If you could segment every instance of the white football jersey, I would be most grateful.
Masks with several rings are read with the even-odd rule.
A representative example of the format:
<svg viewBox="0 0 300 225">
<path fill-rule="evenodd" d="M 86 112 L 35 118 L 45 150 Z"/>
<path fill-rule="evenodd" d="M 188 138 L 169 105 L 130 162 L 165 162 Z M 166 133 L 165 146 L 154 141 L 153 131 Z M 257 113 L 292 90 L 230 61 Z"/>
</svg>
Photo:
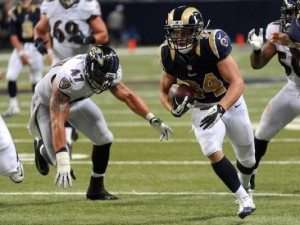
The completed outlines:
<svg viewBox="0 0 300 225">
<path fill-rule="evenodd" d="M 49 106 L 51 96 L 52 88 L 51 84 L 55 76 L 57 83 L 57 88 L 71 98 L 70 101 L 71 103 L 85 99 L 91 97 L 94 93 L 87 81 L 85 75 L 85 62 L 86 54 L 81 54 L 83 55 L 78 55 L 60 62 L 51 69 L 45 76 L 36 86 L 35 91 L 41 98 L 42 103 Z M 112 83 L 112 87 L 116 85 L 121 82 L 122 72 L 120 64 L 117 73 L 117 77 Z"/>
<path fill-rule="evenodd" d="M 64 8 L 58 0 L 44 0 L 41 6 L 41 13 L 45 15 L 48 20 L 50 27 L 50 34 L 52 38 L 53 42 L 53 50 L 56 61 L 59 61 L 78 54 L 83 54 L 87 53 L 91 46 L 89 45 L 80 45 L 69 41 L 72 36 L 77 33 L 82 33 L 86 38 L 92 34 L 88 20 L 90 18 L 93 16 L 101 16 L 101 12 L 100 5 L 96 0 L 81 0 L 69 8 Z"/>
<path fill-rule="evenodd" d="M 300 61 L 292 57 L 289 47 L 280 45 L 280 44 L 275 43 L 276 48 L 278 53 L 278 59 L 280 63 L 284 68 L 285 69 L 288 81 L 293 83 L 297 85 L 297 86 L 300 85 Z M 272 34 L 276 32 L 281 32 L 281 25 L 279 21 L 276 21 L 269 24 L 268 25 L 266 30 L 266 34 L 265 39 L 270 40 Z"/>
</svg>

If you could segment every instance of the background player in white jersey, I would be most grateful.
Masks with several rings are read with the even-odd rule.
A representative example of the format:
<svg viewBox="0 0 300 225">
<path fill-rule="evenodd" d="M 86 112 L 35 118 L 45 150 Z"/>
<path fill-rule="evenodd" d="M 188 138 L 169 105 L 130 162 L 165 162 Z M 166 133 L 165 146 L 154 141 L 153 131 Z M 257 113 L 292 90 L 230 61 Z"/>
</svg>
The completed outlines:
<svg viewBox="0 0 300 225">
<path fill-rule="evenodd" d="M 33 35 L 34 27 L 39 20 L 40 16 L 40 10 L 35 4 L 31 4 L 31 0 L 20 0 L 18 5 L 12 8 L 9 12 L 9 17 L 10 21 L 9 23 L 10 39 L 11 43 L 14 48 L 13 52 L 9 60 L 6 76 L 6 79 L 8 83 L 9 107 L 2 115 L 4 117 L 8 117 L 20 112 L 18 104 L 17 97 L 17 80 L 22 71 L 24 65 L 29 65 L 30 71 L 30 82 L 33 90 L 37 82 L 42 78 L 43 58 L 41 54 L 37 51 L 34 45 L 34 37 Z"/>
<path fill-rule="evenodd" d="M 269 141 L 281 130 L 297 116 L 300 114 L 300 100 L 299 96 L 300 84 L 300 78 L 299 57 L 297 57 L 297 49 L 282 45 L 273 41 L 274 34 L 277 35 L 285 35 L 289 32 L 291 20 L 294 14 L 294 7 L 295 1 L 288 0 L 290 1 L 284 1 L 284 5 L 281 9 L 281 19 L 273 22 L 268 25 L 266 31 L 266 42 L 263 41 L 263 30 L 261 27 L 258 35 L 256 35 L 254 28 L 249 32 L 248 41 L 253 48 L 253 51 L 250 56 L 251 66 L 255 69 L 262 69 L 276 54 L 278 57 L 279 63 L 284 67 L 288 82 L 284 86 L 279 93 L 270 100 L 262 115 L 257 129 L 255 133 L 255 149 L 256 163 L 255 168 L 257 168 L 261 159 L 266 152 Z M 251 186 L 253 190 L 255 186 L 255 181 L 254 183 L 256 169 L 251 179 Z"/>
<path fill-rule="evenodd" d="M 180 117 L 188 108 L 186 100 L 176 108 L 172 108 L 168 94 L 170 87 L 179 80 L 188 83 L 195 93 L 195 101 L 192 113 L 192 126 L 196 137 L 201 147 L 203 154 L 208 157 L 213 169 L 217 175 L 237 198 L 239 203 L 238 216 L 243 219 L 247 216 L 251 215 L 255 208 L 249 188 L 249 182 L 253 169 L 255 163 L 253 133 L 251 123 L 248 114 L 247 107 L 242 95 L 244 88 L 244 83 L 236 63 L 231 54 L 231 42 L 228 36 L 223 30 L 217 29 L 209 30 L 204 28 L 204 22 L 201 14 L 196 8 L 183 6 L 176 8 L 169 13 L 167 18 L 165 27 L 166 35 L 166 42 L 162 44 L 159 50 L 159 57 L 161 61 L 163 72 L 160 82 L 160 94 L 162 103 L 166 109 L 170 111 L 175 117 Z M 223 153 L 222 145 L 225 135 L 229 138 L 237 158 L 237 167 L 239 171 L 239 177 L 235 168 Z"/>
<path fill-rule="evenodd" d="M 7 176 L 9 176 L 13 182 L 18 183 L 22 182 L 24 178 L 24 173 L 23 166 L 21 162 L 18 157 L 12 138 L 1 116 L 0 117 L 0 174 Z M 0 80 L 1 80 L 3 76 L 3 72 L 1 68 L 0 70 Z"/>
<path fill-rule="evenodd" d="M 107 46 L 100 46 L 92 47 L 88 54 L 78 55 L 66 60 L 60 62 L 52 68 L 38 84 L 32 99 L 32 116 L 30 122 L 30 129 L 31 133 L 38 133 L 41 137 L 45 145 L 38 154 L 39 156 L 37 163 L 47 165 L 49 163 L 57 167 L 57 174 L 55 178 L 56 184 L 65 188 L 72 185 L 70 157 L 67 150 L 64 125 L 67 120 L 77 129 L 87 136 L 93 144 L 92 157 L 93 168 L 89 188 L 86 195 L 88 199 L 95 200 L 113 200 L 118 198 L 108 193 L 104 188 L 103 179 L 107 166 L 109 158 L 110 147 L 113 140 L 113 135 L 107 126 L 106 121 L 100 109 L 89 97 L 96 93 L 98 94 L 108 89 L 116 98 L 125 103 L 133 112 L 149 121 L 152 126 L 160 132 L 161 136 L 161 140 L 168 140 L 171 129 L 151 113 L 146 105 L 141 98 L 121 82 L 122 73 L 118 58 L 115 52 Z"/>
<path fill-rule="evenodd" d="M 50 31 L 50 35 L 52 39 L 52 45 L 54 57 L 53 65 L 59 61 L 78 54 L 84 54 L 90 49 L 92 44 L 105 44 L 108 40 L 108 34 L 106 26 L 101 17 L 101 13 L 100 4 L 95 0 L 44 0 L 41 6 L 41 18 L 35 28 L 35 40 L 38 50 L 43 54 L 47 52 L 45 45 L 46 39 L 46 34 Z"/>
<path fill-rule="evenodd" d="M 91 48 L 92 44 L 103 44 L 108 42 L 108 34 L 106 26 L 101 17 L 101 13 L 100 4 L 95 0 L 44 0 L 41 6 L 41 18 L 35 28 L 35 40 L 37 49 L 44 55 L 47 51 L 45 44 L 46 42 L 51 40 L 47 40 L 47 33 L 50 31 L 52 45 L 52 50 L 48 51 L 53 53 L 53 58 L 52 65 L 54 65 L 60 61 L 78 54 L 84 54 Z M 72 139 L 75 140 L 79 137 L 76 130 L 71 128 L 70 124 L 67 121 L 66 125 L 67 139 L 69 145 L 71 146 Z M 38 141 L 34 143 L 36 147 L 43 146 L 41 142 Z"/>
</svg>

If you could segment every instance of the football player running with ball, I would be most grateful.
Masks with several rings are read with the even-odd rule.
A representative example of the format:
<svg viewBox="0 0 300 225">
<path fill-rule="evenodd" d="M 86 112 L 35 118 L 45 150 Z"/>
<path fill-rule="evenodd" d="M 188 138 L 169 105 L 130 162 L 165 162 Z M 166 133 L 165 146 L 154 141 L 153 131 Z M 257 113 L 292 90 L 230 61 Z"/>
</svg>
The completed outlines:
<svg viewBox="0 0 300 225">
<path fill-rule="evenodd" d="M 112 49 L 107 46 L 100 45 L 94 47 L 86 54 L 78 55 L 60 62 L 54 66 L 38 84 L 32 99 L 32 114 L 30 122 L 30 132 L 39 135 L 43 140 L 45 147 L 41 152 L 41 156 L 45 163 L 50 164 L 57 167 L 57 173 L 55 179 L 55 183 L 59 186 L 65 188 L 72 186 L 72 173 L 69 153 L 67 149 L 64 125 L 67 120 L 77 129 L 87 136 L 93 144 L 92 151 L 92 161 L 93 167 L 89 186 L 86 197 L 91 200 L 113 200 L 118 198 L 107 192 L 104 187 L 104 175 L 108 164 L 111 144 L 113 140 L 113 135 L 107 126 L 106 121 L 100 109 L 90 98 L 94 93 L 99 94 L 108 89 L 116 98 L 125 103 L 133 112 L 149 121 L 152 127 L 156 129 L 160 134 L 160 140 L 168 140 L 171 130 L 168 126 L 150 112 L 148 107 L 140 97 L 121 82 L 122 72 L 117 55 Z"/>
<path fill-rule="evenodd" d="M 261 159 L 266 153 L 268 144 L 271 139 L 297 116 L 300 114 L 300 101 L 299 97 L 300 83 L 300 67 L 299 69 L 300 51 L 296 47 L 294 42 L 288 36 L 293 26 L 292 22 L 295 15 L 295 7 L 296 1 L 286 0 L 281 8 L 281 19 L 270 23 L 266 29 L 266 42 L 264 42 L 263 35 L 263 30 L 261 27 L 258 35 L 255 34 L 255 30 L 253 28 L 249 33 L 248 38 L 248 42 L 253 48 L 250 58 L 252 69 L 261 69 L 277 54 L 279 62 L 284 68 L 286 74 L 287 82 L 280 92 L 270 100 L 262 115 L 258 126 L 255 133 L 255 153 L 256 161 L 255 170 L 251 180 L 251 185 L 254 190 L 255 184 L 255 175 Z M 300 30 L 297 35 L 300 36 Z"/>
<path fill-rule="evenodd" d="M 247 107 L 242 95 L 244 88 L 244 83 L 240 73 L 236 62 L 230 54 L 232 49 L 230 40 L 228 36 L 223 30 L 217 29 L 209 30 L 204 28 L 204 22 L 201 14 L 197 9 L 192 7 L 181 6 L 172 10 L 168 15 L 165 26 L 166 36 L 166 40 L 159 48 L 159 58 L 163 69 L 163 73 L 160 83 L 160 98 L 164 107 L 176 117 L 181 117 L 189 106 L 186 100 L 176 108 L 172 108 L 168 94 L 170 87 L 179 80 L 189 84 L 195 90 L 195 100 L 192 110 L 192 126 L 196 137 L 201 147 L 203 153 L 210 160 L 212 167 L 216 174 L 224 183 L 236 196 L 239 204 L 238 215 L 242 219 L 251 214 L 256 209 L 250 192 L 249 194 L 249 181 L 255 164 L 253 131 L 249 117 Z M 227 159 L 222 150 L 222 145 L 225 134 L 229 138 L 237 158 L 237 166 L 239 175 L 231 162 Z"/>
</svg>

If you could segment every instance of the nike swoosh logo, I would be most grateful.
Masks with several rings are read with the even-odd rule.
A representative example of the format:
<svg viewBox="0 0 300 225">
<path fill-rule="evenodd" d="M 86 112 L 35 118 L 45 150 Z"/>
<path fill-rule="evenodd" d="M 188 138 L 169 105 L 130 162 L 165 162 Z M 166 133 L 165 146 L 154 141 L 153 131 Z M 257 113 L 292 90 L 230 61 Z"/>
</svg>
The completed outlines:
<svg viewBox="0 0 300 225">
<path fill-rule="evenodd" d="M 240 104 L 233 106 L 236 108 L 238 108 L 241 104 L 240 102 Z"/>
</svg>

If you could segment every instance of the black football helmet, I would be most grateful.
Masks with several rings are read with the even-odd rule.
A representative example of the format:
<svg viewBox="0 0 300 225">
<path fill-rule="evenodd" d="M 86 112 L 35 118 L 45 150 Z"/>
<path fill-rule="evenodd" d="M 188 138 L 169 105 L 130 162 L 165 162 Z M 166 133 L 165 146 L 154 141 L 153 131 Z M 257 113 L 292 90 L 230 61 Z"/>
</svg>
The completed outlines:
<svg viewBox="0 0 300 225">
<path fill-rule="evenodd" d="M 76 3 L 80 2 L 78 1 L 80 0 L 59 0 L 61 4 L 64 8 L 69 8 Z"/>
<path fill-rule="evenodd" d="M 98 94 L 110 88 L 113 81 L 118 78 L 117 73 L 119 66 L 119 60 L 114 50 L 109 47 L 105 45 L 99 45 L 93 47 L 89 52 L 86 57 L 85 64 L 87 83 L 88 82 L 93 92 Z"/>
<path fill-rule="evenodd" d="M 291 22 L 293 15 L 294 17 L 295 11 L 296 0 L 283 0 L 283 4 L 281 8 L 281 18 L 280 16 L 282 31 L 285 33 L 289 33 L 291 28 Z"/>
<path fill-rule="evenodd" d="M 202 16 L 200 11 L 193 7 L 181 6 L 172 10 L 168 15 L 164 29 L 165 29 L 165 36 L 169 46 L 172 49 L 178 50 L 179 52 L 184 54 L 188 52 L 198 43 L 200 39 L 200 35 L 204 28 L 204 24 Z"/>
</svg>

